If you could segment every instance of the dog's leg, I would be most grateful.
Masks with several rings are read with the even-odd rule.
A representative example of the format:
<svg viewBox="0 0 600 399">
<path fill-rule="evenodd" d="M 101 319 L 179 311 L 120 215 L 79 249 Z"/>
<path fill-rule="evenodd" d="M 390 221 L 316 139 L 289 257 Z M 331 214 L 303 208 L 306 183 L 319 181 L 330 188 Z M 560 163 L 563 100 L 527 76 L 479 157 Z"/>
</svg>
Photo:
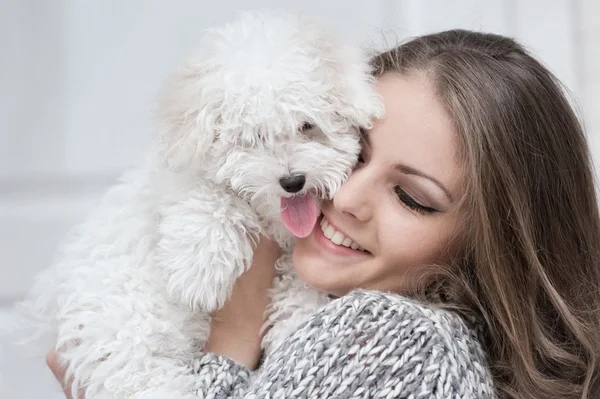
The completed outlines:
<svg viewBox="0 0 600 399">
<path fill-rule="evenodd" d="M 155 257 L 156 264 L 166 272 L 168 293 L 171 297 L 184 303 L 192 309 L 200 309 L 211 312 L 223 305 L 230 294 L 234 282 L 251 264 L 253 251 L 260 231 L 260 225 L 257 217 L 246 202 L 228 193 L 220 187 L 207 182 L 203 186 L 187 192 L 185 198 L 162 207 L 158 241 Z"/>
<path fill-rule="evenodd" d="M 146 168 L 130 172 L 124 176 L 121 183 L 113 187 L 85 222 L 72 232 L 62 249 L 55 265 L 39 275 L 32 290 L 19 306 L 22 322 L 18 332 L 23 343 L 23 351 L 36 349 L 33 354 L 40 357 L 40 361 L 53 346 L 57 348 L 59 358 L 67 367 L 68 379 L 86 390 L 86 399 L 137 399 L 137 392 L 152 389 L 170 389 L 174 392 L 192 393 L 193 387 L 184 392 L 184 382 L 191 384 L 190 365 L 199 352 L 199 342 L 204 342 L 208 335 L 208 317 L 190 312 L 187 307 L 176 305 L 166 297 L 163 276 L 149 261 L 155 247 L 156 225 L 153 216 L 157 190 L 150 182 L 154 177 Z"/>
<path fill-rule="evenodd" d="M 122 285 L 124 292 L 103 297 L 102 306 L 96 306 L 85 311 L 74 308 L 60 317 L 59 338 L 56 344 L 61 361 L 68 365 L 67 374 L 77 388 L 84 388 L 87 399 L 119 398 L 124 399 L 138 398 L 138 393 L 159 390 L 173 394 L 182 393 L 187 394 L 194 391 L 193 360 L 200 352 L 200 346 L 208 337 L 208 317 L 190 311 L 182 305 L 175 305 L 163 295 L 164 287 L 158 275 L 129 273 L 129 278 L 111 280 L 111 286 Z"/>
</svg>

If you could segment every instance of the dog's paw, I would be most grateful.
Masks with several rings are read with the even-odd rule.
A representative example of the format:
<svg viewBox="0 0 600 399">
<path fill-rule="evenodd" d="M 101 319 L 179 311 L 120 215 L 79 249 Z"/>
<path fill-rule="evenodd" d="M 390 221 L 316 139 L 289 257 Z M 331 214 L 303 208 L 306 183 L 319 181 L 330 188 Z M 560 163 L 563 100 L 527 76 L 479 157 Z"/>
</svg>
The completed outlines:
<svg viewBox="0 0 600 399">
<path fill-rule="evenodd" d="M 224 305 L 225 301 L 229 298 L 235 281 L 244 270 L 244 265 L 220 264 L 210 257 L 207 261 L 202 261 L 202 265 L 195 264 L 188 268 L 182 268 L 175 270 L 171 270 L 167 285 L 167 289 L 170 296 L 180 302 L 183 302 L 193 310 L 201 310 L 209 313 L 213 312 Z"/>
<path fill-rule="evenodd" d="M 183 246 L 184 240 L 164 242 L 160 244 L 170 250 L 161 251 L 158 260 L 167 271 L 167 282 L 166 286 L 169 296 L 195 310 L 203 310 L 207 312 L 212 312 L 222 306 L 230 295 L 235 282 L 251 263 L 253 253 L 251 239 L 243 235 L 234 240 L 222 236 L 216 228 L 199 238 L 196 245 Z"/>
<path fill-rule="evenodd" d="M 166 273 L 168 295 L 195 310 L 199 309 L 211 312 L 222 306 L 229 296 L 235 281 L 251 263 L 254 245 L 257 241 L 260 226 L 253 212 L 238 198 L 230 196 L 214 187 L 205 186 L 201 189 L 189 192 L 187 197 L 164 210 L 159 228 L 159 238 L 154 256 L 155 263 Z"/>
</svg>

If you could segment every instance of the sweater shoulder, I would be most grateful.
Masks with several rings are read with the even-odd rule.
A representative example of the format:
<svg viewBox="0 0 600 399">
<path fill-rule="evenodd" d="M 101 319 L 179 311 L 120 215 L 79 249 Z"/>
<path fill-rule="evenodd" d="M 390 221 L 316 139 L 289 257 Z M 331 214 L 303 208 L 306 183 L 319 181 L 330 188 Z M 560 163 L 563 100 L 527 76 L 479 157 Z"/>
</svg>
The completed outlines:
<svg viewBox="0 0 600 399">
<path fill-rule="evenodd" d="M 355 291 L 332 302 L 311 317 L 288 337 L 267 359 L 252 385 L 250 398 L 264 397 L 268 394 L 272 397 L 345 397 L 350 398 L 379 397 L 394 398 L 417 397 L 445 398 L 452 397 L 475 398 L 495 398 L 491 382 L 486 370 L 483 352 L 474 338 L 475 334 L 459 316 L 400 296 L 370 291 Z"/>
<path fill-rule="evenodd" d="M 429 367 L 428 376 L 412 376 L 417 380 L 426 380 L 435 376 L 448 385 L 453 385 L 452 392 L 469 397 L 492 398 L 495 392 L 485 350 L 481 342 L 478 326 L 456 313 L 400 295 L 373 291 L 357 290 L 330 303 L 313 321 L 320 325 L 316 334 L 343 337 L 338 343 L 345 347 L 361 342 L 362 350 L 366 353 L 369 349 L 380 348 L 371 353 L 380 360 L 382 354 L 390 360 L 395 356 L 394 360 L 397 364 L 404 363 L 409 365 L 407 371 L 411 376 L 415 371 L 410 369 L 411 363 Z M 390 348 L 397 348 L 392 353 Z M 439 366 L 438 370 L 431 369 Z"/>
<path fill-rule="evenodd" d="M 456 342 L 452 338 L 460 338 L 466 340 L 479 342 L 476 325 L 468 321 L 455 312 L 424 303 L 414 299 L 395 294 L 363 290 L 356 290 L 343 297 L 337 299 L 322 310 L 322 318 L 334 320 L 338 323 L 344 324 L 345 319 L 362 319 L 367 320 L 374 325 L 382 326 L 387 325 L 400 325 L 406 329 L 417 329 L 432 337 L 437 337 L 441 340 L 449 338 L 448 343 Z"/>
<path fill-rule="evenodd" d="M 485 357 L 481 343 L 477 325 L 467 320 L 457 313 L 407 297 L 395 294 L 363 290 L 357 290 L 330 303 L 328 307 L 324 308 L 321 317 L 335 322 L 338 328 L 355 328 L 354 324 L 358 321 L 369 324 L 373 328 L 384 328 L 397 330 L 404 333 L 417 334 L 424 336 L 428 339 L 437 342 L 452 353 L 459 350 L 458 345 L 463 351 L 467 348 L 474 349 L 467 354 L 477 357 Z"/>
</svg>

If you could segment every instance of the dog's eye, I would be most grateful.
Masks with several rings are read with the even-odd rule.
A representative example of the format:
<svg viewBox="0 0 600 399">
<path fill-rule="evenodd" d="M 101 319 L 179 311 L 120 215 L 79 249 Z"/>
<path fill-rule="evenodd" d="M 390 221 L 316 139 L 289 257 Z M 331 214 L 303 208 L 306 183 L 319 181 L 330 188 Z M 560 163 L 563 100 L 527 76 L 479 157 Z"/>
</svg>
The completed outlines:
<svg viewBox="0 0 600 399">
<path fill-rule="evenodd" d="M 314 128 L 315 126 L 316 125 L 309 123 L 311 122 L 304 122 L 301 127 L 300 130 L 301 131 L 309 130 Z"/>
</svg>

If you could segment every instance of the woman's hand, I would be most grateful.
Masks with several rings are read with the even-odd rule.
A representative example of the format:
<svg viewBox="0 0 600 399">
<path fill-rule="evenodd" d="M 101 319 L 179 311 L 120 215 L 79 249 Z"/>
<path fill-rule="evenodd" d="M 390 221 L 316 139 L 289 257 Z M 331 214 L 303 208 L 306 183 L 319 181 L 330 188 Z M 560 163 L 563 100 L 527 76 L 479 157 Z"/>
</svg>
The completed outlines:
<svg viewBox="0 0 600 399">
<path fill-rule="evenodd" d="M 48 366 L 52 372 L 59 383 L 60 383 L 66 398 L 69 399 L 74 399 L 71 393 L 72 387 L 72 382 L 65 382 L 65 369 L 60 363 L 58 359 L 57 353 L 54 348 L 46 357 L 46 362 Z M 78 394 L 78 399 L 85 399 L 83 390 L 80 390 Z"/>
<path fill-rule="evenodd" d="M 264 321 L 264 314 L 268 301 L 268 290 L 276 276 L 275 263 L 281 253 L 279 246 L 273 241 L 261 236 L 261 240 L 254 253 L 252 267 L 236 281 L 231 297 L 225 305 L 212 315 L 210 336 L 205 348 L 207 352 L 222 354 L 251 369 L 256 368 L 260 359 L 261 349 L 261 338 L 260 330 Z"/>
<path fill-rule="evenodd" d="M 264 314 L 268 301 L 268 290 L 276 276 L 275 263 L 281 253 L 279 246 L 273 241 L 261 236 L 260 243 L 254 252 L 252 267 L 239 278 L 234 285 L 231 297 L 222 308 L 218 310 L 212 315 L 210 336 L 205 348 L 206 351 L 224 355 L 241 364 L 251 369 L 256 368 L 260 359 L 261 349 L 261 336 L 260 332 L 264 319 Z M 58 361 L 57 354 L 54 348 L 48 355 L 46 359 L 48 366 L 62 386 L 67 399 L 72 399 L 71 392 L 71 383 L 65 381 L 65 370 Z M 83 392 L 79 392 L 79 398 L 84 399 Z"/>
</svg>

